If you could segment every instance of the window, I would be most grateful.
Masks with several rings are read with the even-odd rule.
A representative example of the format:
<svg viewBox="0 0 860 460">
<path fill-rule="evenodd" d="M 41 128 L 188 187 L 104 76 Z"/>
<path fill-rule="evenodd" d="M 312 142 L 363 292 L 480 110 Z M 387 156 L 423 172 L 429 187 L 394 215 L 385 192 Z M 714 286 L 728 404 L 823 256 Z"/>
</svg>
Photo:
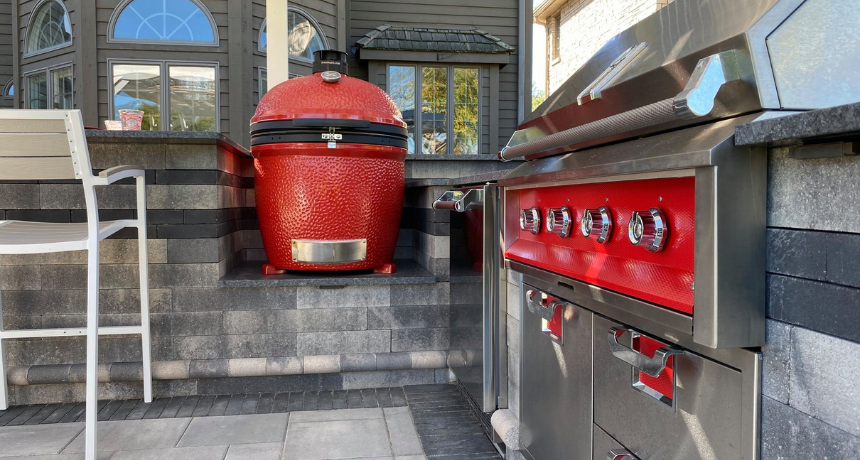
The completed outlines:
<svg viewBox="0 0 860 460">
<path fill-rule="evenodd" d="M 71 45 L 72 39 L 70 19 L 63 3 L 57 0 L 46 0 L 38 5 L 31 16 L 26 36 L 25 55 L 37 54 Z"/>
<path fill-rule="evenodd" d="M 259 67 L 258 69 L 259 73 L 258 78 L 259 85 L 258 89 L 259 99 L 260 101 L 268 91 L 267 67 Z M 296 74 L 290 73 L 289 75 L 289 79 L 296 78 L 300 76 Z"/>
<path fill-rule="evenodd" d="M 73 70 L 71 65 L 65 65 L 54 67 L 25 75 L 26 101 L 26 107 L 32 109 L 64 109 L 68 110 L 74 108 L 73 93 Z"/>
<path fill-rule="evenodd" d="M 560 13 L 553 16 L 549 19 L 548 35 L 550 54 L 550 61 L 554 63 L 560 61 Z"/>
<path fill-rule="evenodd" d="M 6 84 L 3 91 L 3 96 L 1 96 L 5 99 L 14 99 L 15 93 L 15 87 L 13 79 L 10 79 Z"/>
<path fill-rule="evenodd" d="M 215 132 L 219 131 L 219 101 L 218 68 L 217 64 L 164 62 L 144 62 L 110 63 L 111 77 L 113 84 L 113 96 L 111 100 L 111 112 L 115 120 L 119 120 L 119 111 L 124 109 L 141 110 L 144 114 L 141 130 L 158 131 L 194 131 Z"/>
<path fill-rule="evenodd" d="M 219 45 L 217 28 L 211 15 L 199 0 L 126 0 L 116 8 L 112 21 L 110 41 L 119 42 L 139 42 L 208 45 Z"/>
<path fill-rule="evenodd" d="M 409 153 L 438 154 L 480 154 L 480 101 L 479 97 L 480 79 L 479 68 L 429 65 L 390 65 L 388 69 L 388 86 L 389 93 L 400 109 L 407 126 L 409 138 Z"/>
<path fill-rule="evenodd" d="M 321 31 L 319 24 L 307 13 L 297 8 L 292 7 L 288 7 L 288 25 L 289 53 L 292 58 L 302 59 L 312 61 L 314 52 L 319 50 L 328 49 L 328 44 L 325 36 Z M 259 51 L 263 52 L 267 52 L 267 25 L 265 20 L 261 26 L 258 44 Z"/>
</svg>

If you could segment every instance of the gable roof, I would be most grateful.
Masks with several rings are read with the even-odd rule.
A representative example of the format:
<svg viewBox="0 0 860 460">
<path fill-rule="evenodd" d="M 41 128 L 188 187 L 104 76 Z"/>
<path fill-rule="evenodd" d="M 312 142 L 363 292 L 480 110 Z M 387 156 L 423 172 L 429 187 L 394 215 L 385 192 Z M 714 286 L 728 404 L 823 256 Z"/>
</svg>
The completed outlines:
<svg viewBox="0 0 860 460">
<path fill-rule="evenodd" d="M 481 29 L 448 29 L 401 27 L 384 24 L 369 32 L 361 39 L 357 41 L 357 46 L 362 49 L 373 50 L 460 53 L 500 54 L 510 54 L 514 52 L 514 48 L 496 37 Z"/>
</svg>

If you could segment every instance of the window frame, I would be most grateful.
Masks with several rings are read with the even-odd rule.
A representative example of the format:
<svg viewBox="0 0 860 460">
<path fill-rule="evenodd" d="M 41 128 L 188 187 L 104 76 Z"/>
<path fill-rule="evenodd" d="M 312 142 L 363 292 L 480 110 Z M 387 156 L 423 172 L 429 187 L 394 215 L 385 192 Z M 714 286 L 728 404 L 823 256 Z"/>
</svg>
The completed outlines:
<svg viewBox="0 0 860 460">
<path fill-rule="evenodd" d="M 68 10 L 65 5 L 65 2 L 61 0 L 40 0 L 34 7 L 30 14 L 24 36 L 24 50 L 23 57 L 27 58 L 47 53 L 69 47 L 73 46 L 74 42 L 73 28 Z M 30 37 L 33 23 L 37 14 L 46 4 L 51 2 L 59 4 L 63 8 L 64 14 L 64 18 L 69 18 L 70 32 L 71 39 L 67 42 L 49 47 L 40 49 L 32 52 L 29 51 Z"/>
<path fill-rule="evenodd" d="M 318 21 L 307 11 L 299 7 L 288 5 L 288 13 L 291 11 L 296 13 L 306 18 L 311 24 L 317 32 L 317 35 L 322 39 L 323 45 L 323 49 L 330 49 L 327 37 Z M 267 27 L 267 17 L 264 18 L 257 35 L 257 51 L 263 54 L 267 54 L 267 48 L 262 48 L 262 36 Z M 290 54 L 288 58 L 305 63 L 312 63 L 313 59 Z"/>
<path fill-rule="evenodd" d="M 257 78 L 258 84 L 257 91 L 257 105 L 263 99 L 264 93 L 268 92 L 267 88 L 264 88 L 262 78 L 263 73 L 267 73 L 267 66 L 257 66 Z M 300 75 L 292 73 L 289 73 L 288 79 L 298 78 Z"/>
<path fill-rule="evenodd" d="M 126 7 L 136 0 L 122 0 L 112 12 L 108 24 L 107 43 L 131 44 L 182 46 L 220 47 L 220 38 L 218 26 L 213 17 L 210 10 L 199 0 L 188 0 L 196 5 L 203 13 L 209 22 L 213 32 L 213 42 L 196 41 L 174 40 L 152 40 L 138 39 L 116 38 L 115 33 L 116 23 L 119 17 Z"/>
<path fill-rule="evenodd" d="M 426 62 L 386 62 L 386 93 L 391 94 L 391 66 L 415 68 L 415 114 L 413 138 L 415 143 L 415 155 L 425 155 L 421 149 L 422 114 L 423 115 L 421 96 L 423 88 L 423 75 L 422 68 L 427 67 L 444 67 L 447 71 L 447 87 L 448 93 L 446 97 L 447 101 L 446 126 L 446 155 L 454 155 L 454 143 L 449 141 L 453 139 L 454 121 L 454 93 L 455 81 L 454 68 L 473 69 L 478 70 L 477 95 L 478 104 L 477 125 L 477 153 L 472 155 L 482 155 L 484 127 L 482 122 L 484 111 L 482 99 L 484 92 L 482 81 L 486 71 L 486 67 L 463 64 L 449 64 Z M 473 154 L 457 155 L 467 157 Z"/>
<path fill-rule="evenodd" d="M 10 100 L 14 100 L 15 99 L 15 95 L 14 94 L 10 95 L 9 93 L 10 87 L 14 88 L 15 84 L 14 78 L 10 78 L 4 86 L 2 97 L 2 99 Z"/>
<path fill-rule="evenodd" d="M 221 133 L 221 88 L 220 63 L 216 61 L 163 60 L 153 60 L 117 59 L 109 58 L 107 62 L 109 82 L 114 81 L 114 65 L 142 65 L 159 66 L 162 89 L 160 96 L 162 101 L 160 108 L 161 124 L 160 129 L 153 132 L 182 132 L 164 128 L 169 125 L 170 115 L 170 99 L 169 70 L 170 66 L 185 67 L 206 67 L 215 69 L 215 92 L 216 96 L 215 133 Z M 114 120 L 115 113 L 113 88 L 113 82 L 108 87 L 108 120 Z M 207 132 L 205 131 L 188 131 L 192 132 Z M 168 120 L 166 125 L 164 120 Z"/>
<path fill-rule="evenodd" d="M 72 79 L 72 110 L 75 106 L 75 72 L 73 60 L 62 63 L 29 71 L 22 75 L 22 80 L 24 84 L 28 89 L 25 91 L 23 100 L 24 108 L 30 109 L 30 95 L 28 82 L 28 78 L 35 75 L 41 74 L 45 75 L 47 88 L 46 95 L 48 108 L 38 110 L 52 110 L 51 104 L 53 100 L 53 82 L 51 79 L 51 73 L 57 70 L 67 68 L 71 69 Z"/>
<path fill-rule="evenodd" d="M 561 60 L 561 16 L 560 12 L 550 17 L 550 33 L 548 35 L 549 42 L 550 62 L 553 64 L 558 64 Z"/>
</svg>

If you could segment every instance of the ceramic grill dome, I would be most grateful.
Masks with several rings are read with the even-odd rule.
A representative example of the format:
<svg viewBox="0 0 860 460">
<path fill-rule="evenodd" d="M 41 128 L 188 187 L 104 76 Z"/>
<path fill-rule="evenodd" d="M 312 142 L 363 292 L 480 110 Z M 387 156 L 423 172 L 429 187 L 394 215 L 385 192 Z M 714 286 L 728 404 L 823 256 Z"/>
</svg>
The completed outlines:
<svg viewBox="0 0 860 460">
<path fill-rule="evenodd" d="M 256 203 L 263 241 L 269 262 L 263 271 L 270 274 L 283 270 L 357 270 L 372 269 L 383 272 L 393 272 L 392 259 L 398 235 L 404 192 L 404 163 L 407 153 L 406 125 L 396 105 L 384 91 L 369 83 L 346 75 L 346 55 L 335 51 L 315 52 L 314 74 L 281 83 L 266 94 L 251 122 L 251 150 L 255 160 Z"/>
</svg>

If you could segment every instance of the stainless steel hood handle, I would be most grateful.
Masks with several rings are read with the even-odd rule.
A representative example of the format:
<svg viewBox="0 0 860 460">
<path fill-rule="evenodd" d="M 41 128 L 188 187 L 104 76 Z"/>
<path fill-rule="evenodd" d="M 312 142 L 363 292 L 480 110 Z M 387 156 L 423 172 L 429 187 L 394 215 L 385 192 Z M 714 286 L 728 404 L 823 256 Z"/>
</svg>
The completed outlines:
<svg viewBox="0 0 860 460">
<path fill-rule="evenodd" d="M 548 321 L 551 321 L 556 312 L 556 308 L 562 307 L 563 309 L 564 303 L 557 301 L 550 301 L 545 308 L 542 302 L 543 294 L 533 290 L 528 290 L 526 294 L 527 298 L 527 303 L 530 311 L 535 314 Z"/>
<path fill-rule="evenodd" d="M 734 50 L 729 50 L 701 59 L 694 70 L 684 90 L 674 97 L 613 115 L 548 135 L 535 131 L 535 127 L 517 131 L 499 154 L 500 160 L 506 161 L 525 156 L 557 149 L 649 127 L 708 115 L 713 109 L 718 91 L 726 83 L 740 79 L 737 61 Z"/>
<path fill-rule="evenodd" d="M 652 377 L 658 377 L 666 367 L 669 357 L 685 353 L 681 349 L 670 347 L 662 347 L 655 351 L 653 359 L 638 352 L 619 343 L 618 339 L 626 333 L 636 333 L 635 331 L 628 329 L 613 328 L 608 331 L 609 346 L 611 351 L 614 356 L 637 369 Z"/>
<path fill-rule="evenodd" d="M 613 449 L 608 452 L 607 456 L 607 460 L 625 460 L 623 459 L 637 460 L 633 453 L 626 449 Z"/>
<path fill-rule="evenodd" d="M 456 190 L 446 192 L 432 204 L 433 209 L 442 210 L 453 210 L 459 212 L 465 212 L 471 205 L 476 204 L 483 205 L 484 199 L 484 189 L 470 189 L 465 192 Z"/>
</svg>

